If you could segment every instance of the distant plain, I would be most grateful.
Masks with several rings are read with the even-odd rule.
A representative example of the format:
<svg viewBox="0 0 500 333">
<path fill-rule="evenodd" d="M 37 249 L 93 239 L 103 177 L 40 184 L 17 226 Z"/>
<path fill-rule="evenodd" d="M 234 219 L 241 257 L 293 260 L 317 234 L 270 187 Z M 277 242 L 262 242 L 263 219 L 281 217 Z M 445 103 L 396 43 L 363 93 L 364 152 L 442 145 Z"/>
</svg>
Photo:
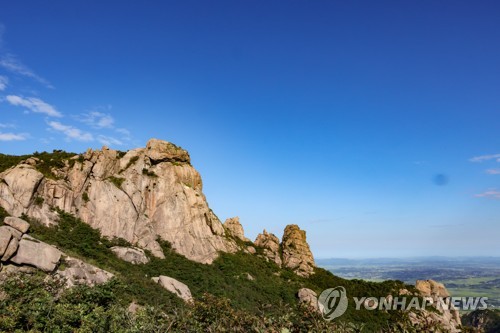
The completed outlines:
<svg viewBox="0 0 500 333">
<path fill-rule="evenodd" d="M 316 259 L 317 265 L 329 270 L 337 276 L 350 279 L 360 279 L 373 281 L 394 280 L 399 280 L 413 285 L 417 279 L 432 279 L 444 284 L 452 296 L 463 297 L 471 296 L 476 297 L 488 297 L 488 308 L 500 308 L 500 257 L 416 257 L 414 258 L 385 258 L 363 259 L 343 259 L 339 258 L 323 259 Z"/>
</svg>

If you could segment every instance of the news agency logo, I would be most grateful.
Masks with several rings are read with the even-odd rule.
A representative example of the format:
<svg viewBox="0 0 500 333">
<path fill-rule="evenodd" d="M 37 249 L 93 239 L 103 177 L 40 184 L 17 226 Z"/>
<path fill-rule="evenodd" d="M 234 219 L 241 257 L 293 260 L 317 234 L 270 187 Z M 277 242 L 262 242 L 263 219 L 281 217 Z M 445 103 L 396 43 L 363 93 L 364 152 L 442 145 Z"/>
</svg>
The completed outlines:
<svg viewBox="0 0 500 333">
<path fill-rule="evenodd" d="M 396 297 L 388 296 L 386 297 L 353 297 L 352 300 L 355 305 L 355 310 L 361 310 L 362 307 L 367 310 L 380 310 L 384 311 L 391 310 L 401 310 L 405 311 L 420 310 L 426 310 L 427 307 L 431 307 L 442 312 L 446 311 L 469 310 L 482 310 L 487 308 L 487 297 L 419 297 L 415 296 L 411 297 Z M 341 316 L 346 312 L 348 305 L 348 300 L 345 288 L 341 286 L 324 290 L 317 299 L 318 306 L 325 320 L 330 321 Z"/>
<path fill-rule="evenodd" d="M 330 321 L 344 314 L 347 309 L 348 305 L 347 293 L 344 287 L 338 285 L 338 287 L 326 289 L 320 295 L 318 299 L 318 306 L 322 313 L 324 319 Z"/>
</svg>

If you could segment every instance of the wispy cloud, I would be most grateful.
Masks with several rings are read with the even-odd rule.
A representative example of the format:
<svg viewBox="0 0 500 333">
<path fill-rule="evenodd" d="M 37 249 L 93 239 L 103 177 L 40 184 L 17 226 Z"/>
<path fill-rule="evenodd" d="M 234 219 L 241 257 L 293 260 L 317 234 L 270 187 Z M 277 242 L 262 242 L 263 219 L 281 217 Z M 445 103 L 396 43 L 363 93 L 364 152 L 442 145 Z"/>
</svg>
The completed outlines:
<svg viewBox="0 0 500 333">
<path fill-rule="evenodd" d="M 53 106 L 41 100 L 42 99 L 32 97 L 26 98 L 14 95 L 9 95 L 5 98 L 9 103 L 15 106 L 21 106 L 26 108 L 33 112 L 38 113 L 43 113 L 49 116 L 54 117 L 62 117 L 62 114 L 56 110 Z"/>
<path fill-rule="evenodd" d="M 118 146 L 123 145 L 123 142 L 118 139 L 109 136 L 99 135 L 97 138 L 98 141 L 102 144 L 108 146 Z"/>
<path fill-rule="evenodd" d="M 32 70 L 26 66 L 20 61 L 19 61 L 15 55 L 8 53 L 0 55 L 0 66 L 13 73 L 19 75 L 27 77 L 32 79 L 40 83 L 46 87 L 52 89 L 54 88 L 49 81 L 38 75 Z"/>
<path fill-rule="evenodd" d="M 85 113 L 75 118 L 91 127 L 98 129 L 109 128 L 114 128 L 114 118 L 109 114 L 96 111 L 90 111 L 92 112 Z"/>
<path fill-rule="evenodd" d="M 495 189 L 491 189 L 489 190 L 479 194 L 475 194 L 474 196 L 480 198 L 488 198 L 498 200 L 500 200 L 500 191 L 498 191 Z"/>
<path fill-rule="evenodd" d="M 15 128 L 15 125 L 12 124 L 0 123 L 0 128 Z"/>
<path fill-rule="evenodd" d="M 490 160 L 495 160 L 498 162 L 500 162 L 500 154 L 494 154 L 490 155 L 483 155 L 474 157 L 468 160 L 471 162 L 482 162 Z"/>
<path fill-rule="evenodd" d="M 66 125 L 56 121 L 49 121 L 48 124 L 50 128 L 56 131 L 64 133 L 66 135 L 67 139 L 74 139 L 80 141 L 93 141 L 94 139 L 93 135 L 91 133 L 83 131 L 75 127 L 68 125 Z"/>
<path fill-rule="evenodd" d="M 0 74 L 0 91 L 4 91 L 5 90 L 7 86 L 9 81 L 7 77 L 5 76 L 1 76 Z"/>
<path fill-rule="evenodd" d="M 494 175 L 499 175 L 500 173 L 500 169 L 489 169 L 485 171 L 487 174 Z"/>
<path fill-rule="evenodd" d="M 0 132 L 0 141 L 18 141 L 27 140 L 25 139 L 29 136 L 27 134 L 23 133 L 4 133 Z"/>
<path fill-rule="evenodd" d="M 127 137 L 130 137 L 131 135 L 130 131 L 124 128 L 119 128 L 115 130 L 116 132 L 121 134 Z"/>
</svg>

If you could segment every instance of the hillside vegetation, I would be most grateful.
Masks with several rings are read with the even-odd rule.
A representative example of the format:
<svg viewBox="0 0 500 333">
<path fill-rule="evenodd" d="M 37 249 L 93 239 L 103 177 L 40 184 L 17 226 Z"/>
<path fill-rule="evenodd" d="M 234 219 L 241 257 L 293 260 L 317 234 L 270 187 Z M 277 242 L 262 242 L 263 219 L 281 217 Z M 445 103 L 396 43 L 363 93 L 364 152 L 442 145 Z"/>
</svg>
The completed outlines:
<svg viewBox="0 0 500 333">
<path fill-rule="evenodd" d="M 42 273 L 32 276 L 12 277 L 0 287 L 8 296 L 0 301 L 0 330 L 12 331 L 18 329 L 30 330 L 71 331 L 77 328 L 93 331 L 122 331 L 126 327 L 130 332 L 141 331 L 161 331 L 160 327 L 190 331 L 206 330 L 222 331 L 231 327 L 231 331 L 265 330 L 287 328 L 293 331 L 342 328 L 325 321 L 319 316 L 308 309 L 297 304 L 296 291 L 302 287 L 308 287 L 318 292 L 329 287 L 343 285 L 350 295 L 386 295 L 400 288 L 408 287 L 397 281 L 373 283 L 356 280 L 350 281 L 336 277 L 328 271 L 318 268 L 311 278 L 302 278 L 290 271 L 279 269 L 275 264 L 249 254 L 242 253 L 230 254 L 224 253 L 211 265 L 197 263 L 189 260 L 171 250 L 167 242 L 161 242 L 167 258 L 161 259 L 150 256 L 152 262 L 142 265 L 133 265 L 117 258 L 109 247 L 116 245 L 127 245 L 124 240 L 102 238 L 99 232 L 67 213 L 59 211 L 59 224 L 53 227 L 46 227 L 23 215 L 31 224 L 30 234 L 36 238 L 56 246 L 65 252 L 116 274 L 116 278 L 106 284 L 93 287 L 81 286 L 67 290 L 58 296 L 61 284 L 53 279 L 46 279 Z M 388 323 L 402 322 L 405 318 L 401 312 L 383 313 L 364 310 L 355 312 L 351 307 L 341 319 L 345 322 L 354 322 L 368 331 L 375 331 L 389 328 Z M 193 307 L 187 306 L 176 297 L 151 281 L 150 277 L 162 274 L 173 277 L 187 284 L 195 296 L 196 302 Z M 133 318 L 126 310 L 132 300 L 145 307 Z M 254 277 L 253 281 L 247 278 L 247 272 Z"/>
<path fill-rule="evenodd" d="M 407 314 L 400 311 L 369 311 L 364 309 L 356 311 L 351 303 L 347 311 L 339 320 L 328 322 L 312 310 L 298 304 L 297 291 L 304 287 L 312 289 L 319 295 L 322 290 L 338 286 L 345 287 L 349 296 L 369 296 L 378 297 L 397 294 L 400 289 L 413 289 L 399 281 L 387 281 L 380 283 L 342 279 L 321 268 L 315 268 L 314 274 L 309 277 L 300 277 L 290 270 L 279 268 L 275 263 L 258 256 L 242 252 L 232 253 L 223 253 L 211 264 L 204 264 L 192 261 L 172 250 L 168 242 L 158 239 L 166 258 L 160 259 L 147 252 L 150 262 L 146 264 L 134 265 L 118 258 L 109 248 L 116 245 L 124 246 L 131 245 L 122 239 L 109 239 L 101 236 L 99 232 L 69 213 L 53 208 L 59 217 L 56 225 L 49 227 L 27 216 L 21 216 L 30 223 L 30 235 L 42 241 L 56 246 L 67 254 L 78 258 L 115 274 L 115 278 L 107 283 L 93 287 L 83 286 L 63 290 L 61 282 L 42 273 L 7 277 L 0 287 L 0 331 L 68 332 L 262 332 L 417 332 L 420 328 L 410 325 Z M 160 275 L 170 276 L 188 285 L 195 299 L 194 305 L 187 305 L 152 281 L 151 277 Z M 64 164 L 73 154 L 60 151 L 35 155 L 46 165 L 44 172 L 52 173 L 50 166 Z M 17 157 L 1 155 L 0 164 L 4 169 L 29 156 Z M 132 302 L 140 306 L 138 311 L 134 314 L 127 310 Z M 0 207 L 0 221 L 9 214 Z M 257 254 L 263 250 L 257 247 Z M 64 270 L 64 260 L 60 268 Z"/>
</svg>

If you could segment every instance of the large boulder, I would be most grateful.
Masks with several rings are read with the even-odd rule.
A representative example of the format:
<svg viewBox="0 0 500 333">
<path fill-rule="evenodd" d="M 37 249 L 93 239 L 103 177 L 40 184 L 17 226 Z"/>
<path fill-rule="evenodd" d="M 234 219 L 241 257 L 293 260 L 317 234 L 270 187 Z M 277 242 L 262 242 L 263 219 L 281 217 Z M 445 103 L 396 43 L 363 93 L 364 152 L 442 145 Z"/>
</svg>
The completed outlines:
<svg viewBox="0 0 500 333">
<path fill-rule="evenodd" d="M 231 218 L 227 218 L 223 225 L 227 233 L 233 237 L 245 242 L 250 242 L 250 240 L 249 239 L 245 237 L 243 227 L 240 222 L 238 217 L 235 217 Z"/>
<path fill-rule="evenodd" d="M 33 238 L 27 235 L 23 235 L 18 247 L 17 253 L 9 260 L 20 265 L 30 265 L 40 269 L 46 272 L 50 272 L 54 271 L 61 257 L 61 252 L 54 247 Z"/>
<path fill-rule="evenodd" d="M 0 260 L 3 262 L 7 261 L 8 260 L 14 255 L 17 250 L 19 245 L 19 241 L 16 237 L 12 237 Z"/>
<path fill-rule="evenodd" d="M 3 179 L 0 183 L 0 205 L 12 216 L 20 216 L 28 210 L 34 203 L 35 191 L 44 178 L 45 177 L 32 166 L 24 164 L 20 164 L 14 168 L 12 168 L 0 174 L 0 178 Z"/>
<path fill-rule="evenodd" d="M 314 259 L 312 253 L 306 240 L 306 232 L 302 230 L 296 225 L 291 225 L 286 226 L 281 244 L 283 253 L 283 265 L 293 270 L 298 275 L 306 277 L 313 274 L 315 265 Z"/>
<path fill-rule="evenodd" d="M 319 305 L 318 306 L 317 293 L 312 290 L 308 288 L 300 288 L 297 294 L 300 303 L 304 304 L 312 309 L 317 312 L 322 313 L 322 309 L 320 309 L 321 304 Z"/>
<path fill-rule="evenodd" d="M 258 235 L 254 243 L 257 246 L 263 248 L 263 255 L 268 259 L 274 262 L 281 267 L 282 261 L 280 254 L 280 242 L 277 236 L 271 233 L 269 233 L 265 230 L 262 231 L 264 232 Z"/>
<path fill-rule="evenodd" d="M 152 280 L 167 290 L 175 294 L 182 299 L 187 303 L 192 303 L 194 301 L 189 288 L 187 285 L 177 280 L 170 277 L 162 275 L 158 277 L 153 277 Z"/>
<path fill-rule="evenodd" d="M 105 283 L 115 276 L 111 273 L 97 267 L 84 262 L 76 258 L 68 257 L 64 257 L 62 264 L 57 271 L 56 274 L 66 280 L 66 286 L 71 287 L 82 284 L 92 286 Z"/>
<path fill-rule="evenodd" d="M 12 233 L 10 232 L 9 227 L 5 226 L 1 226 L 0 229 L 0 256 L 2 256 L 4 254 L 8 247 L 10 242 L 13 237 Z"/>
<path fill-rule="evenodd" d="M 129 262 L 133 264 L 145 264 L 149 262 L 149 260 L 145 253 L 142 249 L 134 247 L 125 247 L 115 246 L 110 249 L 110 250 L 117 255 L 117 257 L 125 261 Z"/>
<path fill-rule="evenodd" d="M 15 229 L 21 232 L 22 233 L 26 233 L 28 230 L 30 226 L 28 222 L 27 222 L 22 219 L 15 217 L 5 217 L 4 222 L 5 224 L 10 226 Z"/>
</svg>

